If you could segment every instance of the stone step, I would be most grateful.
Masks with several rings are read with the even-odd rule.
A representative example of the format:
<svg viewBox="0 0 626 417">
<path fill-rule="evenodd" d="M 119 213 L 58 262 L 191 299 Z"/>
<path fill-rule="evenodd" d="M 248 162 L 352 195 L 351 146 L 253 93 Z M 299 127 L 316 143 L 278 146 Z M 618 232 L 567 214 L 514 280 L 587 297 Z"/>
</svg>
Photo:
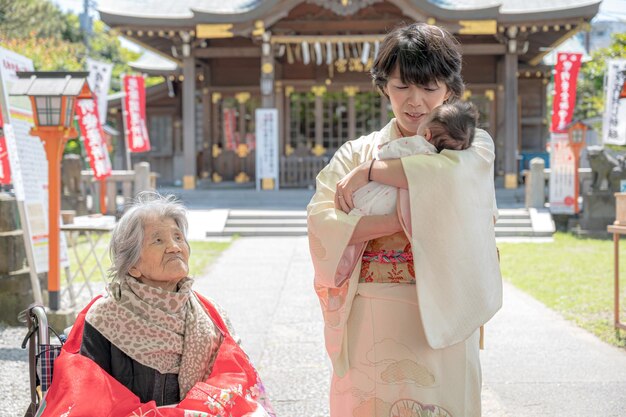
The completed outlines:
<svg viewBox="0 0 626 417">
<path fill-rule="evenodd" d="M 285 210 L 229 210 L 229 219 L 246 219 L 253 218 L 276 219 L 306 219 L 306 211 L 304 210 L 293 211 Z"/>
<path fill-rule="evenodd" d="M 523 236 L 528 237 L 549 237 L 553 236 L 551 232 L 539 232 L 535 231 L 530 227 L 495 227 L 495 233 L 496 237 L 519 237 Z"/>
<path fill-rule="evenodd" d="M 532 223 L 530 217 L 526 218 L 519 218 L 503 219 L 499 219 L 496 223 L 496 227 L 532 227 Z"/>
<path fill-rule="evenodd" d="M 226 226 L 222 232 L 207 232 L 206 237 L 225 236 L 231 236 L 235 235 L 244 236 L 306 236 L 307 232 L 307 227 L 230 227 Z"/>
<path fill-rule="evenodd" d="M 272 217 L 266 218 L 262 217 L 248 218 L 235 218 L 229 217 L 226 223 L 226 227 L 281 227 L 287 226 L 288 227 L 306 227 L 307 223 L 306 218 L 276 218 Z"/>
</svg>

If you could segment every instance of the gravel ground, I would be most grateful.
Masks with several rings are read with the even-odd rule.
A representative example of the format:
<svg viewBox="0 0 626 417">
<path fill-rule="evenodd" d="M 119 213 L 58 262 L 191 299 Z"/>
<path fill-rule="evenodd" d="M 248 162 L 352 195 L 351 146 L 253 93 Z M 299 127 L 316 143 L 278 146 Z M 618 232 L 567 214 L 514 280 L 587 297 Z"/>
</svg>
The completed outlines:
<svg viewBox="0 0 626 417">
<path fill-rule="evenodd" d="M 30 397 L 28 373 L 28 349 L 21 349 L 21 344 L 27 332 L 26 326 L 18 327 L 6 326 L 0 322 L 0 417 L 22 417 L 30 402 Z M 86 288 L 78 296 L 76 302 L 78 306 L 84 306 L 92 298 Z M 93 283 L 92 288 L 94 295 L 100 293 L 104 290 L 104 285 L 100 283 Z M 62 299 L 62 307 L 69 307 L 69 297 L 65 294 Z"/>
<path fill-rule="evenodd" d="M 26 327 L 8 327 L 0 324 L 0 376 L 1 386 L 0 393 L 0 416 L 5 417 L 19 417 L 23 416 L 30 401 L 28 374 L 28 360 L 27 349 L 21 349 L 21 343 L 26 334 Z"/>
</svg>

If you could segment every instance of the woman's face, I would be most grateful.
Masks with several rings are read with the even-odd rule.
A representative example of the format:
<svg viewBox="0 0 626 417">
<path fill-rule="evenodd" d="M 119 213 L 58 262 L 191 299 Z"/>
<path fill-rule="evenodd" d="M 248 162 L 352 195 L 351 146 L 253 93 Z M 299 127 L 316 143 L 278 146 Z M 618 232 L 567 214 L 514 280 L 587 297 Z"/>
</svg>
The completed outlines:
<svg viewBox="0 0 626 417">
<path fill-rule="evenodd" d="M 137 264 L 130 269 L 129 274 L 147 285 L 175 291 L 177 283 L 188 275 L 188 269 L 189 247 L 182 232 L 172 218 L 151 218 L 144 227 L 144 236 L 140 258 Z"/>
<path fill-rule="evenodd" d="M 427 117 L 431 110 L 440 105 L 450 96 L 447 86 L 439 81 L 426 85 L 420 85 L 404 84 L 401 79 L 398 67 L 396 65 L 396 69 L 392 72 L 385 88 L 391 104 L 393 112 L 396 118 L 398 126 L 404 136 L 410 136 L 415 135 L 419 127 Z"/>
</svg>

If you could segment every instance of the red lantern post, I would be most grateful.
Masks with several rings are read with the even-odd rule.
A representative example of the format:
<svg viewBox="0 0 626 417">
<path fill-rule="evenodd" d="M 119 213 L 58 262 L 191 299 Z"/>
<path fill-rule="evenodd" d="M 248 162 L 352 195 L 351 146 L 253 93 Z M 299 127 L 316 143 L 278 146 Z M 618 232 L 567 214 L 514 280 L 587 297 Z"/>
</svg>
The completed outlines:
<svg viewBox="0 0 626 417">
<path fill-rule="evenodd" d="M 59 222 L 60 214 L 60 174 L 62 155 L 68 138 L 76 137 L 77 133 L 73 126 L 74 111 L 76 99 L 91 98 L 92 94 L 86 81 L 87 72 L 17 72 L 19 79 L 13 86 L 10 95 L 29 95 L 34 113 L 35 126 L 30 131 L 31 135 L 40 137 L 43 142 L 48 162 L 48 219 L 49 261 L 48 280 L 49 306 L 51 310 L 59 310 L 60 306 L 60 226 Z"/>
</svg>

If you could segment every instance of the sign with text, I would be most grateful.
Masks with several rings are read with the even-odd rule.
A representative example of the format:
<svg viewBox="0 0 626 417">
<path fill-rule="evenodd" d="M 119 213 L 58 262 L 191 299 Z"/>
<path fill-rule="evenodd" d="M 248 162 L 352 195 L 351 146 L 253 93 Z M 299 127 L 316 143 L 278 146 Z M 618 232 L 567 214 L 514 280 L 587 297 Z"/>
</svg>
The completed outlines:
<svg viewBox="0 0 626 417">
<path fill-rule="evenodd" d="M 557 63 L 555 68 L 554 83 L 555 90 L 554 91 L 552 117 L 550 132 L 563 132 L 568 124 L 572 121 L 573 110 L 575 106 L 577 78 L 581 62 L 582 54 L 578 53 L 557 53 Z"/>
<path fill-rule="evenodd" d="M 81 133 L 93 172 L 96 180 L 102 180 L 111 174 L 111 164 L 101 124 L 99 120 L 97 102 L 92 99 L 80 99 L 76 105 L 76 112 Z"/>
<path fill-rule="evenodd" d="M 603 118 L 603 142 L 606 144 L 621 145 L 626 145 L 626 99 L 620 99 L 620 95 L 626 78 L 624 71 L 626 71 L 626 59 L 618 60 L 607 60 L 607 70 L 605 82 L 605 108 Z"/>
<path fill-rule="evenodd" d="M 576 211 L 578 192 L 576 171 L 578 167 L 573 148 L 570 145 L 568 133 L 551 133 L 550 159 L 549 200 L 551 213 L 556 214 L 574 214 Z"/>
<path fill-rule="evenodd" d="M 33 65 L 31 60 L 13 52 L 0 48 L 0 82 L 3 93 L 0 99 L 0 107 L 7 107 L 3 119 L 3 126 L 4 138 L 10 167 L 11 179 L 18 204 L 24 204 L 24 214 L 21 220 L 25 227 L 25 239 L 29 241 L 33 256 L 34 270 L 38 273 L 48 271 L 48 164 L 43 144 L 39 138 L 30 135 L 30 129 L 34 125 L 31 104 L 29 98 L 25 96 L 9 96 L 8 92 L 13 84 L 17 79 L 16 71 L 33 71 Z M 68 266 L 67 250 L 65 242 L 61 234 L 61 246 L 60 250 L 61 262 L 63 266 Z"/>
<path fill-rule="evenodd" d="M 122 77 L 123 90 L 125 94 L 123 102 L 123 108 L 125 128 L 125 133 L 129 152 L 145 152 L 150 151 L 150 144 L 146 121 L 146 98 L 144 80 L 142 76 L 134 76 L 126 75 Z"/>
<path fill-rule="evenodd" d="M 278 109 L 256 109 L 255 115 L 256 135 L 256 174 L 257 190 L 260 189 L 260 184 L 263 179 L 273 179 L 274 188 L 277 188 L 279 175 L 279 162 Z"/>
</svg>

